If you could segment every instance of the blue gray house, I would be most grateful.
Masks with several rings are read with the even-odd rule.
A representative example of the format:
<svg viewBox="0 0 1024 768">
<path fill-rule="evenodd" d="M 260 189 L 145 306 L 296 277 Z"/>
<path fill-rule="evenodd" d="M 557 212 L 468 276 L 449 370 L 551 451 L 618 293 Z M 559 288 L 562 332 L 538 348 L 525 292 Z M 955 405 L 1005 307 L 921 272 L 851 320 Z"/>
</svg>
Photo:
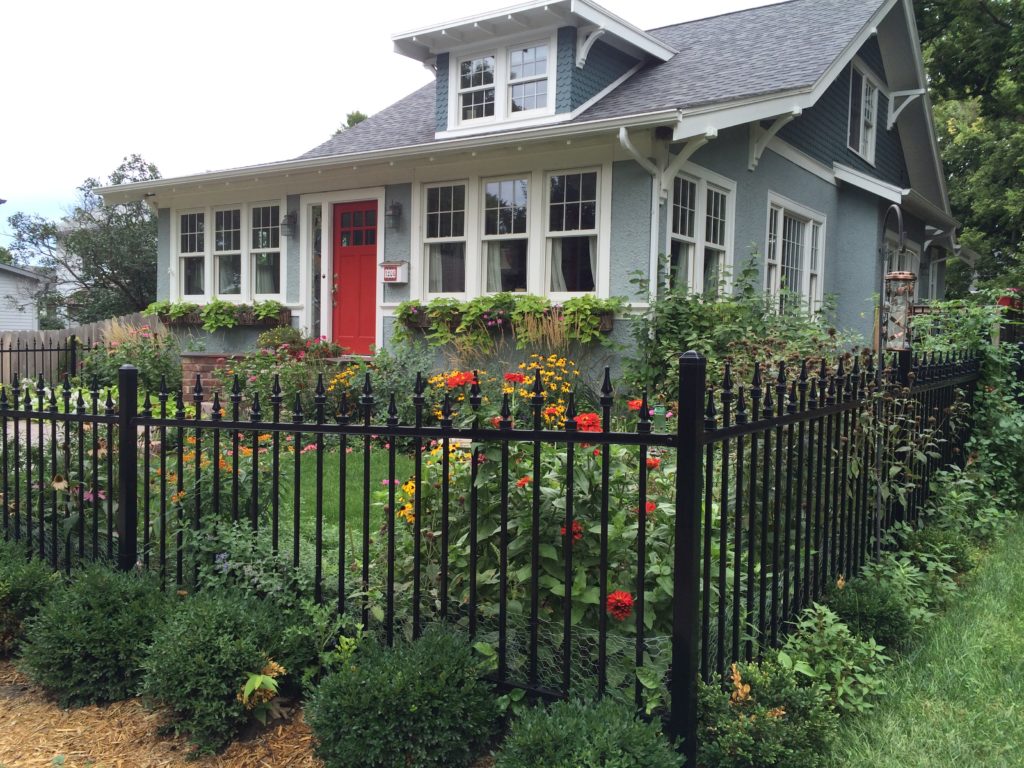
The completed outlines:
<svg viewBox="0 0 1024 768">
<path fill-rule="evenodd" d="M 437 80 L 297 158 L 239 169 L 106 188 L 101 192 L 110 203 L 146 199 L 159 213 L 159 298 L 204 303 L 216 297 L 241 303 L 275 298 L 290 307 L 296 326 L 362 353 L 390 338 L 396 305 L 405 299 L 468 298 L 496 291 L 522 291 L 562 300 L 579 294 L 628 295 L 636 308 L 650 300 L 628 281 L 637 270 L 650 277 L 655 290 L 681 280 L 694 291 L 728 290 L 730 278 L 754 253 L 765 292 L 793 291 L 814 309 L 826 295 L 836 295 L 840 325 L 869 332 L 872 300 L 880 278 L 878 243 L 898 238 L 882 229 L 885 210 L 894 202 L 903 206 L 908 248 L 893 257 L 893 267 L 917 272 L 919 299 L 943 296 L 944 261 L 957 248 L 910 0 L 800 0 L 644 31 L 587 0 L 532 0 L 521 5 L 394 36 L 395 51 L 431 67 Z"/>
</svg>

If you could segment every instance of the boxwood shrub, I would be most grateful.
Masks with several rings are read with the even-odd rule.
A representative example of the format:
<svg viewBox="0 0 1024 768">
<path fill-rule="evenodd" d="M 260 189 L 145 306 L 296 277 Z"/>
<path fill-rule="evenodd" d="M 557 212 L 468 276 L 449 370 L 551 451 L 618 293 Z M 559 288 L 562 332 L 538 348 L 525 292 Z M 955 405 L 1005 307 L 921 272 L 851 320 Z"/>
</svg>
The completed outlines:
<svg viewBox="0 0 1024 768">
<path fill-rule="evenodd" d="M 211 590 L 183 600 L 155 632 L 150 650 L 143 663 L 142 692 L 146 698 L 169 709 L 175 720 L 174 731 L 187 734 L 199 753 L 214 753 L 224 748 L 230 740 L 248 721 L 249 713 L 237 696 L 251 673 L 259 673 L 270 660 L 278 661 L 284 627 L 280 612 L 270 603 L 251 596 L 227 590 Z"/>
<path fill-rule="evenodd" d="M 683 760 L 655 724 L 638 720 L 634 708 L 623 702 L 606 699 L 596 705 L 573 701 L 556 702 L 549 707 L 535 707 L 514 721 L 509 734 L 497 753 L 495 768 L 533 768 L 538 765 L 547 768 L 681 768 Z"/>
<path fill-rule="evenodd" d="M 837 717 L 819 690 L 799 684 L 795 672 L 771 661 L 758 664 L 736 664 L 725 688 L 717 683 L 700 683 L 698 718 L 698 764 L 704 768 L 817 768 L 830 749 L 836 733 Z"/>
<path fill-rule="evenodd" d="M 166 600 L 155 579 L 145 574 L 115 572 L 105 565 L 93 565 L 78 573 L 66 589 L 53 591 L 36 616 L 27 621 L 20 666 L 29 677 L 57 699 L 61 706 L 73 706 L 122 700 L 136 695 L 141 675 L 140 668 L 155 625 L 166 608 Z"/>
<path fill-rule="evenodd" d="M 52 572 L 46 564 L 38 559 L 28 560 L 24 545 L 0 539 L 0 657 L 6 657 L 16 650 L 23 634 L 24 622 L 36 614 L 43 603 L 51 593 L 61 585 L 60 576 Z"/>
<path fill-rule="evenodd" d="M 493 733 L 500 713 L 490 685 L 479 679 L 480 665 L 466 642 L 442 630 L 434 628 L 417 641 L 386 650 L 375 643 L 364 643 L 346 665 L 326 677 L 307 703 L 306 718 L 316 738 L 316 752 L 328 768 L 420 768 L 467 766 L 475 753 L 486 746 Z"/>
<path fill-rule="evenodd" d="M 864 639 L 873 638 L 884 647 L 898 650 L 906 648 L 914 635 L 916 628 L 911 606 L 903 594 L 892 587 L 891 582 L 868 577 L 854 578 L 841 588 L 833 587 L 827 595 L 826 603 L 854 634 Z"/>
</svg>

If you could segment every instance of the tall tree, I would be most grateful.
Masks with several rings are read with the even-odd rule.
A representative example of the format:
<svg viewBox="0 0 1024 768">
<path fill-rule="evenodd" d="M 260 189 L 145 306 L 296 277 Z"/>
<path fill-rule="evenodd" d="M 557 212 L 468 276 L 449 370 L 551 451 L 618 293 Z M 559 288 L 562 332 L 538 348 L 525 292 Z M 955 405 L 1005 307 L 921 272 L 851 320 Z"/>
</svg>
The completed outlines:
<svg viewBox="0 0 1024 768">
<path fill-rule="evenodd" d="M 1024 282 L 1024 86 L 1024 3 L 1020 0 L 917 0 L 915 6 L 929 73 L 941 153 L 945 164 L 953 214 L 963 223 L 961 242 L 982 254 L 976 269 L 982 283 Z M 950 293 L 962 292 L 969 281 L 952 269 L 949 281 Z"/>
<path fill-rule="evenodd" d="M 155 299 L 157 264 L 157 229 L 156 218 L 145 202 L 107 205 L 95 191 L 99 187 L 161 178 L 157 168 L 137 155 L 131 155 L 103 182 L 93 178 L 86 179 L 78 189 L 79 199 L 69 216 L 59 221 L 19 212 L 7 219 L 15 235 L 10 249 L 18 262 L 48 269 L 54 276 L 60 300 L 64 305 L 68 318 L 75 322 L 84 323 L 141 310 Z"/>
<path fill-rule="evenodd" d="M 335 131 L 334 135 L 337 135 L 367 119 L 368 115 L 357 110 L 346 114 L 346 121 Z"/>
</svg>

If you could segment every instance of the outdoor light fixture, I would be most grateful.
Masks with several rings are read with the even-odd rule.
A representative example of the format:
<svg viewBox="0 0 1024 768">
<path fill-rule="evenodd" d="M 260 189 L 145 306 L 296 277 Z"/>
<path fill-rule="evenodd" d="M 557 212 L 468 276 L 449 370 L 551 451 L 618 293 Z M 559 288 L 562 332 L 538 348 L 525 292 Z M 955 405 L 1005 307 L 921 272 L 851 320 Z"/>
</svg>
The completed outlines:
<svg viewBox="0 0 1024 768">
<path fill-rule="evenodd" d="M 402 206 L 400 202 L 396 201 L 392 201 L 388 206 L 385 215 L 385 219 L 387 227 L 393 230 L 399 229 L 402 213 Z"/>
<path fill-rule="evenodd" d="M 294 236 L 296 230 L 297 216 L 296 212 L 289 212 L 282 218 L 281 223 L 282 232 L 286 237 L 290 237 Z"/>
</svg>

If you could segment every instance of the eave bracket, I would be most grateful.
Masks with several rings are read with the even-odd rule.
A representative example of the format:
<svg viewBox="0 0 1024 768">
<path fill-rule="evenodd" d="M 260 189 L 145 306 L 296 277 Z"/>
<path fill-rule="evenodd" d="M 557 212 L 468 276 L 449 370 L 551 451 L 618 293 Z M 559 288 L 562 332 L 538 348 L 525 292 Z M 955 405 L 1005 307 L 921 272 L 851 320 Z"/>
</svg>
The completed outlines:
<svg viewBox="0 0 1024 768">
<path fill-rule="evenodd" d="M 577 44 L 576 67 L 581 70 L 585 65 L 590 51 L 598 40 L 606 34 L 606 30 L 598 28 L 585 36 L 581 35 L 577 38 Z"/>
<path fill-rule="evenodd" d="M 748 167 L 749 172 L 755 170 L 763 153 L 772 139 L 783 127 L 802 114 L 802 108 L 794 107 L 791 112 L 776 117 L 771 126 L 767 129 L 762 128 L 758 122 L 750 123 L 750 153 Z"/>
<path fill-rule="evenodd" d="M 925 89 L 921 88 L 912 90 L 894 91 L 889 96 L 887 130 L 892 130 L 896 123 L 899 116 L 906 107 L 915 100 L 925 94 Z M 896 101 L 900 96 L 904 100 L 897 105 Z"/>
</svg>

